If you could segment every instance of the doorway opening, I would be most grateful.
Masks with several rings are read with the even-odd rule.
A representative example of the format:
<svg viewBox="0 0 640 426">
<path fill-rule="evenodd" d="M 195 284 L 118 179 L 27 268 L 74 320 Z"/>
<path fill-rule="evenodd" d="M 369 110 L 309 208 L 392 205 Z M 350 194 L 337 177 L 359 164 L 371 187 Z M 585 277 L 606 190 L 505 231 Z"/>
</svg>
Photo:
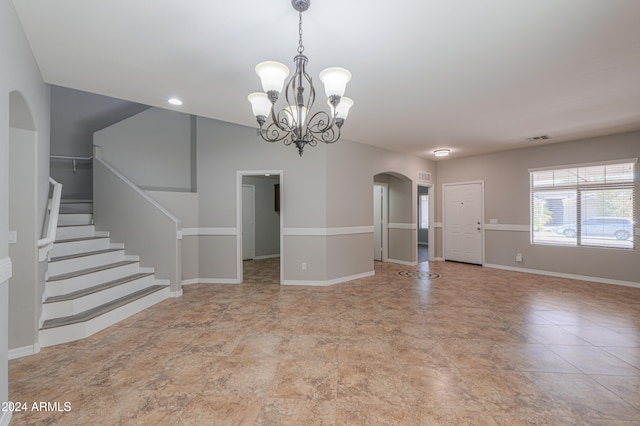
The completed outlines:
<svg viewBox="0 0 640 426">
<path fill-rule="evenodd" d="M 385 183 L 374 183 L 373 192 L 373 207 L 374 213 L 373 217 L 374 231 L 374 261 L 387 261 L 388 218 L 388 204 L 387 199 L 388 195 L 388 185 Z"/>
<path fill-rule="evenodd" d="M 433 216 L 432 197 L 430 193 L 432 188 L 429 186 L 418 185 L 417 190 L 417 260 L 419 264 L 430 261 L 429 244 L 432 238 L 430 234 L 432 231 L 431 220 Z"/>
<path fill-rule="evenodd" d="M 238 264 L 238 282 L 243 283 L 266 284 L 283 284 L 283 259 L 282 246 L 283 212 L 280 194 L 282 186 L 282 171 L 245 171 L 238 173 L 238 236 L 237 240 L 238 250 L 237 260 Z"/>
<path fill-rule="evenodd" d="M 373 211 L 374 233 L 373 256 L 375 260 L 412 266 L 416 266 L 416 228 L 414 208 L 415 187 L 412 180 L 402 174 L 394 172 L 386 172 L 373 175 Z"/>
</svg>

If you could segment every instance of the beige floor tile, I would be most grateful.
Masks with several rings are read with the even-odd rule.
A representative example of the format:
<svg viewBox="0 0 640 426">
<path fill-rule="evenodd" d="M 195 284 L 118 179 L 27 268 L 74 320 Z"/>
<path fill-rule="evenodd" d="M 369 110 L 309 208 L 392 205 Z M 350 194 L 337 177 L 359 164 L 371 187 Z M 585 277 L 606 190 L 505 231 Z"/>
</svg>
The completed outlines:
<svg viewBox="0 0 640 426">
<path fill-rule="evenodd" d="M 41 353 L 9 362 L 9 396 L 12 401 L 71 403 L 70 412 L 32 410 L 13 414 L 11 426 L 24 424 L 99 425 L 103 424 L 258 425 L 637 425 L 640 414 L 640 289 L 598 284 L 498 270 L 450 262 L 422 263 L 415 267 L 375 262 L 375 276 L 326 287 L 279 286 L 279 259 L 244 262 L 245 284 L 197 284 L 185 286 L 183 297 L 165 301 L 84 340 L 42 349 Z"/>
</svg>

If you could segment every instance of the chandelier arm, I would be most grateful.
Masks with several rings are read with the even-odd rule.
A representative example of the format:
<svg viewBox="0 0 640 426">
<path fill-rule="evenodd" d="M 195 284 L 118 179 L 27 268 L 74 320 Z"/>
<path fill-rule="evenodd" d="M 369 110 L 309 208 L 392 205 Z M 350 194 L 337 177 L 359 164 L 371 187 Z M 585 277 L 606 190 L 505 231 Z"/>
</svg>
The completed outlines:
<svg viewBox="0 0 640 426">
<path fill-rule="evenodd" d="M 266 128 L 261 127 L 259 130 L 259 133 L 263 140 L 271 143 L 281 141 L 285 139 L 289 136 L 290 132 L 284 131 L 274 123 L 270 123 Z"/>
<path fill-rule="evenodd" d="M 331 131 L 334 127 L 335 123 L 335 115 L 331 115 L 325 111 L 322 110 L 315 113 L 309 120 L 308 131 L 313 134 L 320 134 Z"/>
</svg>

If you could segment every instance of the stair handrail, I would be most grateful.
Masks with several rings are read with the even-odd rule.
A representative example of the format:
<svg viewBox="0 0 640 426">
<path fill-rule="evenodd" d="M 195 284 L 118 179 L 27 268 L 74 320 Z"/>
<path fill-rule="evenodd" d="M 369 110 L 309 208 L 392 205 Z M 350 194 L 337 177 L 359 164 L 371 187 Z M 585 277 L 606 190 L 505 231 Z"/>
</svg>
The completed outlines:
<svg viewBox="0 0 640 426">
<path fill-rule="evenodd" d="M 76 156 L 56 155 L 50 155 L 51 160 L 52 159 L 56 159 L 71 160 L 72 162 L 72 169 L 74 174 L 75 174 L 77 170 L 76 163 L 78 161 L 91 161 L 93 158 L 93 156 L 85 157 Z"/>
<path fill-rule="evenodd" d="M 58 221 L 62 190 L 62 185 L 50 177 L 49 182 L 53 189 L 51 198 L 48 199 L 47 212 L 47 216 L 45 220 L 46 226 L 46 230 L 44 238 L 38 240 L 39 261 L 43 261 L 46 260 L 49 252 L 53 246 L 56 238 L 56 233 Z"/>
</svg>

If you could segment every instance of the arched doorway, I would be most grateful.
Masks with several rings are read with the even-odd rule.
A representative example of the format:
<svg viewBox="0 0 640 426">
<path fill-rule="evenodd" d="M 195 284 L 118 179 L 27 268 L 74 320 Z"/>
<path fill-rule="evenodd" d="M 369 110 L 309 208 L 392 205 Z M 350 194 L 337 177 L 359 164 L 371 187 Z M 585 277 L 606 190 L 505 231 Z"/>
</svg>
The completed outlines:
<svg viewBox="0 0 640 426">
<path fill-rule="evenodd" d="M 402 174 L 394 172 L 385 172 L 374 175 L 374 188 L 382 188 L 374 191 L 374 203 L 384 202 L 383 211 L 386 207 L 387 217 L 386 229 L 382 229 L 382 239 L 383 249 L 386 249 L 386 261 L 407 265 L 415 265 L 417 261 L 417 231 L 414 207 L 415 191 L 412 180 Z M 380 193 L 385 194 L 383 200 L 375 199 Z M 374 241 L 374 252 L 378 249 Z"/>
</svg>

